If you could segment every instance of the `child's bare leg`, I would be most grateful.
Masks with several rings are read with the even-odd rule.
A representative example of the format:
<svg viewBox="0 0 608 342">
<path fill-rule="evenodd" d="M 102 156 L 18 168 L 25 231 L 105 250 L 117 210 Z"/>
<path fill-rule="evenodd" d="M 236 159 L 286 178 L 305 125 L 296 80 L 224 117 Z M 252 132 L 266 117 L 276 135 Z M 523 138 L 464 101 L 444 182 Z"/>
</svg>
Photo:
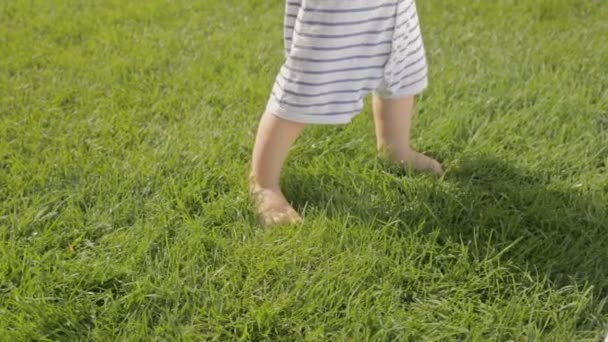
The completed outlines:
<svg viewBox="0 0 608 342">
<path fill-rule="evenodd" d="M 438 176 L 444 173 L 440 163 L 433 159 L 412 149 L 410 145 L 410 132 L 412 121 L 414 102 L 414 97 L 412 96 L 396 99 L 384 99 L 374 95 L 373 100 L 373 108 L 376 132 L 378 150 L 391 160 L 400 163 L 405 167 L 420 171 L 427 172 Z"/>
<path fill-rule="evenodd" d="M 301 218 L 287 201 L 280 188 L 280 172 L 291 147 L 305 126 L 304 124 L 289 121 L 280 118 L 271 113 L 266 112 L 261 118 L 253 151 L 250 179 L 250 190 L 255 200 L 258 213 L 263 225 L 288 224 L 300 222 Z"/>
</svg>

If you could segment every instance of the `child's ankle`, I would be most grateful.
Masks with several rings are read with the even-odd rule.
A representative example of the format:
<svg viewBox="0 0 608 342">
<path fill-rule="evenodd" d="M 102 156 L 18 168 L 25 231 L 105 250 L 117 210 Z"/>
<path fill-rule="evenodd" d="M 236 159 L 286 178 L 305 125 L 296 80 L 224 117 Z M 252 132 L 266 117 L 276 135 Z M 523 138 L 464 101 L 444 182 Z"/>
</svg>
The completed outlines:
<svg viewBox="0 0 608 342">
<path fill-rule="evenodd" d="M 280 191 L 280 186 L 278 181 L 275 182 L 263 179 L 263 178 L 258 176 L 254 173 L 249 174 L 249 187 L 251 192 L 262 190 L 273 190 Z"/>
<path fill-rule="evenodd" d="M 401 157 L 402 157 L 410 155 L 415 151 L 408 145 L 406 146 L 401 147 L 387 146 L 382 146 L 378 147 L 378 154 L 382 157 L 392 159 L 390 158 Z"/>
</svg>

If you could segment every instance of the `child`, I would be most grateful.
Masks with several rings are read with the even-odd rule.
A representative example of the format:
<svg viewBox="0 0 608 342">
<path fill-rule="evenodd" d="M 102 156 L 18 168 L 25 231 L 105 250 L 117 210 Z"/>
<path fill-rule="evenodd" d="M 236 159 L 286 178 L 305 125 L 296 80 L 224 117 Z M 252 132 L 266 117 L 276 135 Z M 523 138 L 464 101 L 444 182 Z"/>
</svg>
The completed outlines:
<svg viewBox="0 0 608 342">
<path fill-rule="evenodd" d="M 415 151 L 410 147 L 410 129 L 415 96 L 427 87 L 427 68 L 424 49 L 414 0 L 287 0 L 284 29 L 285 37 L 286 61 L 277 76 L 266 110 L 261 119 L 253 152 L 250 186 L 263 225 L 299 223 L 302 219 L 285 198 L 279 186 L 280 171 L 291 147 L 306 124 L 347 124 L 362 110 L 364 98 L 373 91 L 373 108 L 378 150 L 391 160 L 409 168 L 438 175 L 443 173 L 442 167 L 436 160 Z"/>
</svg>

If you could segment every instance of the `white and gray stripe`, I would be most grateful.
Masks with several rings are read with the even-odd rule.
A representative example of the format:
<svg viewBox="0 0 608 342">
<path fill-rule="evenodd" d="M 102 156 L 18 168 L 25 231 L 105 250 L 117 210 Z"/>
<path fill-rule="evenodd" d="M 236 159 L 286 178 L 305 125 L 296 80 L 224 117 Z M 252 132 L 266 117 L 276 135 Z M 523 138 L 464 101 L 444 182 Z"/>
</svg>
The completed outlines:
<svg viewBox="0 0 608 342">
<path fill-rule="evenodd" d="M 347 123 L 362 110 L 364 98 L 372 91 L 383 97 L 398 97 L 420 93 L 427 85 L 427 68 L 424 48 L 414 0 L 287 0 L 286 5 L 284 32 L 286 61 L 278 74 L 272 91 L 267 110 L 287 119 L 307 123 Z"/>
</svg>

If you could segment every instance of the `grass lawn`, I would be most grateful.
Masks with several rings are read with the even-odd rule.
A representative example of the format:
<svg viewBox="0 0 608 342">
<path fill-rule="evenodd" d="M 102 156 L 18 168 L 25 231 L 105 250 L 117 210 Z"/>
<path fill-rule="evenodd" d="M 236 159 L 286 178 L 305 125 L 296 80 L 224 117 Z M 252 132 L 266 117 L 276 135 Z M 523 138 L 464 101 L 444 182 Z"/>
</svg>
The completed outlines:
<svg viewBox="0 0 608 342">
<path fill-rule="evenodd" d="M 598 341 L 608 322 L 608 5 L 597 0 L 471 1 L 418 1 L 430 70 L 430 87 L 419 100 L 414 145 L 443 161 L 448 173 L 441 179 L 402 172 L 376 159 L 370 106 L 350 125 L 308 128 L 295 147 L 284 172 L 284 191 L 306 218 L 304 225 L 266 230 L 259 228 L 245 187 L 249 157 L 258 120 L 283 57 L 282 26 L 284 0 L 145 0 L 10 0 L 0 2 L 0 341 L 153 340 L 232 340 L 563 341 Z"/>
</svg>

